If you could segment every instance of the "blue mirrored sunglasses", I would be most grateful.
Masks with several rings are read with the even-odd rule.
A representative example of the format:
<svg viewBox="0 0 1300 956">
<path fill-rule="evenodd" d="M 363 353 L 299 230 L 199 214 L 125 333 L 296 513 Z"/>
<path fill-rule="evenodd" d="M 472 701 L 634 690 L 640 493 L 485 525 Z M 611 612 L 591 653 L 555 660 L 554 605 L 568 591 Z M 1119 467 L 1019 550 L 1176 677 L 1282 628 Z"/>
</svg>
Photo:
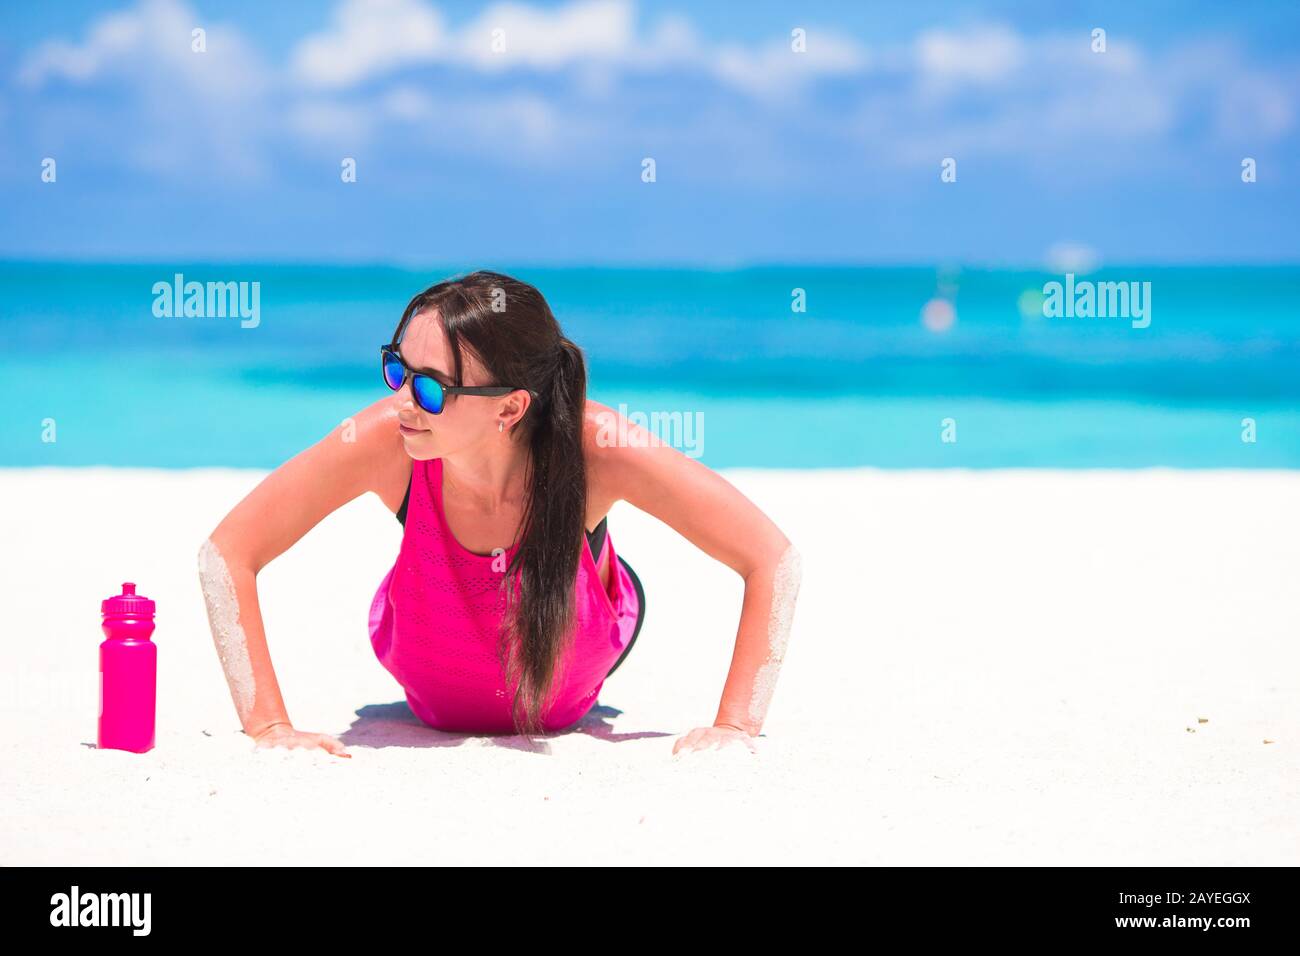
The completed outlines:
<svg viewBox="0 0 1300 956">
<path fill-rule="evenodd" d="M 428 374 L 413 371 L 406 365 L 393 345 L 381 346 L 382 373 L 385 383 L 394 391 L 400 390 L 408 378 L 412 381 L 412 393 L 419 407 L 432 414 L 440 414 L 444 408 L 447 394 L 455 394 L 486 396 L 500 396 L 515 391 L 518 387 L 502 386 L 447 386 Z M 535 398 L 535 393 L 528 390 Z"/>
</svg>

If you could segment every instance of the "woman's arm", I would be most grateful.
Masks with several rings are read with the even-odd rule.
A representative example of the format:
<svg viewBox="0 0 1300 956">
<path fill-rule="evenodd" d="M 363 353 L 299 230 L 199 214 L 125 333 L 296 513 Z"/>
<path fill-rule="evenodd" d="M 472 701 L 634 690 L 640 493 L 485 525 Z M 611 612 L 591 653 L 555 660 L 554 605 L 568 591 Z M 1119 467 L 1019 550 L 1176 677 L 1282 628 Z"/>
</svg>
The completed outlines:
<svg viewBox="0 0 1300 956">
<path fill-rule="evenodd" d="M 607 502 L 623 499 L 666 523 L 706 553 L 736 571 L 744 581 L 744 598 L 732 661 L 713 728 L 729 729 L 757 737 L 763 725 L 787 646 L 801 575 L 800 554 L 786 536 L 755 504 L 721 476 L 627 420 L 617 422 L 618 415 L 606 406 L 589 402 L 589 421 L 597 424 L 591 439 L 596 487 Z M 674 747 L 706 745 L 712 735 L 707 728 L 699 728 Z M 612 444 L 600 435 L 627 435 L 628 441 Z"/>
<path fill-rule="evenodd" d="M 291 726 L 273 669 L 259 607 L 256 577 L 260 570 L 294 544 L 327 515 L 363 493 L 403 485 L 406 479 L 394 473 L 410 461 L 402 446 L 390 399 L 378 401 L 272 472 L 225 516 L 198 551 L 198 572 L 213 637 L 244 732 L 255 739 L 275 725 Z"/>
</svg>

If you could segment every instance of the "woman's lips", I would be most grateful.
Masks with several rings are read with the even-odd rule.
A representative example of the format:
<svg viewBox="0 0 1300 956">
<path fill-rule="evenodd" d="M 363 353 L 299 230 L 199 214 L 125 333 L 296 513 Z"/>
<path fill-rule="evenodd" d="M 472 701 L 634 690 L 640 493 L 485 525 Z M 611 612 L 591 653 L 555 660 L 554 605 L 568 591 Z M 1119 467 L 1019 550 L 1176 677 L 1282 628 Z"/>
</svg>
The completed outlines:
<svg viewBox="0 0 1300 956">
<path fill-rule="evenodd" d="M 410 428 L 399 422 L 399 430 L 402 435 L 414 435 L 423 434 L 429 431 L 428 429 L 422 429 Z"/>
</svg>

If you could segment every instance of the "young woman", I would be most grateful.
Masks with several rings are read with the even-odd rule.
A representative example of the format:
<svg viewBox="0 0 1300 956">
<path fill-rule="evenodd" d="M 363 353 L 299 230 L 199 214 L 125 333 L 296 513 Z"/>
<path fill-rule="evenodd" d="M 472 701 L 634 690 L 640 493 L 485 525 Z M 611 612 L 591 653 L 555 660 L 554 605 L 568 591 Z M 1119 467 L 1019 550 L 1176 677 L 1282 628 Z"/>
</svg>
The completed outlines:
<svg viewBox="0 0 1300 956">
<path fill-rule="evenodd" d="M 290 721 L 271 664 L 258 604 L 257 573 L 334 510 L 366 492 L 374 492 L 405 524 L 399 553 L 370 606 L 370 637 L 377 657 L 403 688 L 413 713 L 433 728 L 462 733 L 553 733 L 575 725 L 594 705 L 603 680 L 621 663 L 640 629 L 646 603 L 637 577 L 615 552 L 605 522 L 612 504 L 622 499 L 658 518 L 744 579 L 744 597 L 732 662 L 714 722 L 678 738 L 672 752 L 738 743 L 755 748 L 785 651 L 800 579 L 800 555 L 776 525 L 724 478 L 587 397 L 585 360 L 536 288 L 499 273 L 481 271 L 434 285 L 411 300 L 381 358 L 383 377 L 395 394 L 364 408 L 325 438 L 277 468 L 228 514 L 199 549 L 199 574 L 213 635 L 243 729 L 260 746 L 313 747 L 350 757 L 341 741 L 331 735 L 297 730 Z"/>
</svg>

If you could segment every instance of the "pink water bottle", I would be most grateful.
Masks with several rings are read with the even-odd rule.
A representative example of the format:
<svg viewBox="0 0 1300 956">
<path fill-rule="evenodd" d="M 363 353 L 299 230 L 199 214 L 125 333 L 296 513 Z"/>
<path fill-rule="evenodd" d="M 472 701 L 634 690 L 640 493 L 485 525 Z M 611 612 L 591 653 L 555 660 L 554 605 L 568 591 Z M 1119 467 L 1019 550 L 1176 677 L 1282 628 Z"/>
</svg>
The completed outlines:
<svg viewBox="0 0 1300 956">
<path fill-rule="evenodd" d="M 107 639 L 100 644 L 100 707 L 98 727 L 98 747 L 144 753 L 155 746 L 156 669 L 157 648 L 150 638 L 154 628 L 155 602 L 135 593 L 136 584 L 128 582 L 122 585 L 122 593 L 104 600 L 101 605 L 102 627 Z"/>
</svg>

